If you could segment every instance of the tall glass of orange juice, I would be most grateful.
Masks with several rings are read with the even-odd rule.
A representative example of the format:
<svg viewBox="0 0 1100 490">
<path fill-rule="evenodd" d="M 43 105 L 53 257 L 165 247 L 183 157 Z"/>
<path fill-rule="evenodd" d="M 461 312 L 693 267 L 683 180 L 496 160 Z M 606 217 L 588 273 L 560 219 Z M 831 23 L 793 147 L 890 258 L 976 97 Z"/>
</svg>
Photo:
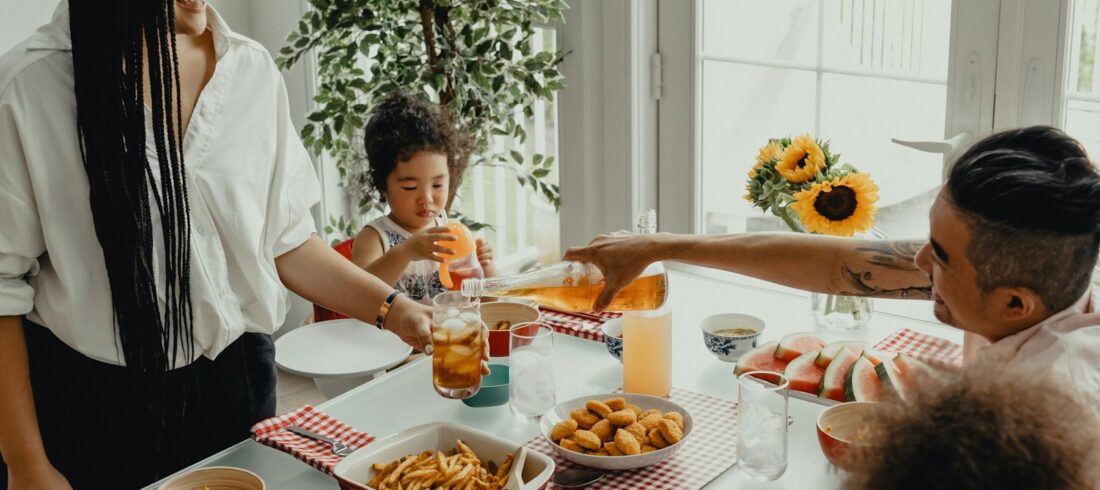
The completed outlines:
<svg viewBox="0 0 1100 490">
<path fill-rule="evenodd" d="M 667 396 L 671 389 L 672 338 L 671 327 L 671 312 L 666 306 L 655 310 L 626 312 L 622 316 L 623 326 L 623 391 L 629 393 L 638 393 L 661 397 Z"/>
<path fill-rule="evenodd" d="M 459 292 L 444 292 L 433 299 L 433 318 L 431 326 L 433 349 L 433 384 L 437 392 L 446 398 L 463 399 L 474 395 L 479 391 L 481 379 L 480 364 L 482 353 L 482 324 L 479 299 L 463 297 Z"/>
</svg>

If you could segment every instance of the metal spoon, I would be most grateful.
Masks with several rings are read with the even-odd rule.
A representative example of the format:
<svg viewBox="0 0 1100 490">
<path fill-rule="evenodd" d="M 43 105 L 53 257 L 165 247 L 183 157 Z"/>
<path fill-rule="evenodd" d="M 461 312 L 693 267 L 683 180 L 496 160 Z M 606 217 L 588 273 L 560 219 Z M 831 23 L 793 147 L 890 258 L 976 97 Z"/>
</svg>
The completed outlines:
<svg viewBox="0 0 1100 490">
<path fill-rule="evenodd" d="M 599 480 L 604 476 L 604 472 L 574 468 L 559 470 L 553 475 L 552 480 L 556 485 L 562 488 L 581 488 L 591 484 Z"/>
</svg>

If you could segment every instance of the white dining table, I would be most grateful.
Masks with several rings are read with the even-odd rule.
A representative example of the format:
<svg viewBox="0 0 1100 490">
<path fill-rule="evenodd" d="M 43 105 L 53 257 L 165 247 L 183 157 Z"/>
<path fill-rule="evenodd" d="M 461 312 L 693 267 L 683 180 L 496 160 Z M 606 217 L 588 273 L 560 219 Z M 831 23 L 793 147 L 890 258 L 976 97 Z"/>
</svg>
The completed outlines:
<svg viewBox="0 0 1100 490">
<path fill-rule="evenodd" d="M 813 331 L 830 340 L 862 340 L 874 343 L 905 327 L 961 343 L 961 332 L 938 323 L 877 311 L 867 326 L 851 332 L 835 332 L 813 328 L 807 294 L 794 291 L 740 284 L 733 275 L 712 277 L 681 271 L 670 271 L 670 301 L 673 329 L 673 386 L 736 402 L 737 386 L 730 363 L 720 361 L 706 349 L 699 326 L 704 317 L 719 313 L 746 313 L 763 319 L 766 325 L 760 341 L 770 341 L 792 332 Z M 374 379 L 316 407 L 361 431 L 380 437 L 429 422 L 448 421 L 488 432 L 520 444 L 538 435 L 538 423 L 520 423 L 510 416 L 508 405 L 473 409 L 456 400 L 441 398 L 432 387 L 430 358 L 423 358 Z M 816 439 L 815 424 L 823 405 L 791 397 L 788 411 L 794 422 L 789 428 L 789 454 L 787 471 L 773 482 L 753 482 L 731 462 L 730 467 L 704 488 L 773 489 L 838 488 L 844 475 L 827 463 Z M 621 387 L 622 365 L 608 353 L 602 343 L 555 333 L 553 346 L 557 396 L 560 400 L 613 391 Z M 269 489 L 338 489 L 335 480 L 289 455 L 247 439 L 180 472 L 208 466 L 230 466 L 248 469 L 262 477 Z M 506 358 L 494 358 L 493 362 L 506 362 Z M 162 481 L 146 488 L 156 489 Z M 919 306 L 930 309 L 930 302 Z"/>
</svg>

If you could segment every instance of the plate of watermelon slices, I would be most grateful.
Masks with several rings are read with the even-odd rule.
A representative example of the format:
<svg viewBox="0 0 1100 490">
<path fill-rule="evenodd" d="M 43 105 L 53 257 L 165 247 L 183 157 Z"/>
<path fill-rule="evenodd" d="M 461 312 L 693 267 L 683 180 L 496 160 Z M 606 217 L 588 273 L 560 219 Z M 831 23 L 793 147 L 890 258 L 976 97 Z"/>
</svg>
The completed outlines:
<svg viewBox="0 0 1100 490">
<path fill-rule="evenodd" d="M 905 354 L 874 350 L 864 341 L 840 341 L 829 343 L 815 333 L 803 332 L 789 334 L 779 340 L 765 343 L 742 355 L 737 361 L 734 371 L 735 376 L 752 371 L 767 371 L 782 372 L 789 381 L 789 396 L 824 405 L 830 405 L 850 401 L 880 401 L 892 391 L 904 400 L 912 387 L 926 379 L 945 380 L 949 375 L 946 371 Z"/>
</svg>

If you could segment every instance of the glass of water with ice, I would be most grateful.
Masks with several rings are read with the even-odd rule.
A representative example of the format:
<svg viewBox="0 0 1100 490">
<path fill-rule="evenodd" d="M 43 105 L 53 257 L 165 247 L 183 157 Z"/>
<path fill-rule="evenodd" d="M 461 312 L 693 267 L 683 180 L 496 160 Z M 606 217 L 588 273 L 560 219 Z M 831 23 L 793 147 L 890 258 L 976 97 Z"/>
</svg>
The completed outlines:
<svg viewBox="0 0 1100 490">
<path fill-rule="evenodd" d="M 556 404 L 555 385 L 553 363 L 553 331 L 550 325 L 539 322 L 516 324 L 509 329 L 510 335 L 509 368 L 510 372 L 509 391 L 510 410 L 517 419 L 526 422 L 537 421 L 542 414 L 549 410 Z"/>
<path fill-rule="evenodd" d="M 739 396 L 737 434 L 737 466 L 751 478 L 758 481 L 771 481 L 777 479 L 785 472 L 788 461 L 788 379 L 781 373 L 769 371 L 752 371 L 738 376 Z"/>
</svg>

